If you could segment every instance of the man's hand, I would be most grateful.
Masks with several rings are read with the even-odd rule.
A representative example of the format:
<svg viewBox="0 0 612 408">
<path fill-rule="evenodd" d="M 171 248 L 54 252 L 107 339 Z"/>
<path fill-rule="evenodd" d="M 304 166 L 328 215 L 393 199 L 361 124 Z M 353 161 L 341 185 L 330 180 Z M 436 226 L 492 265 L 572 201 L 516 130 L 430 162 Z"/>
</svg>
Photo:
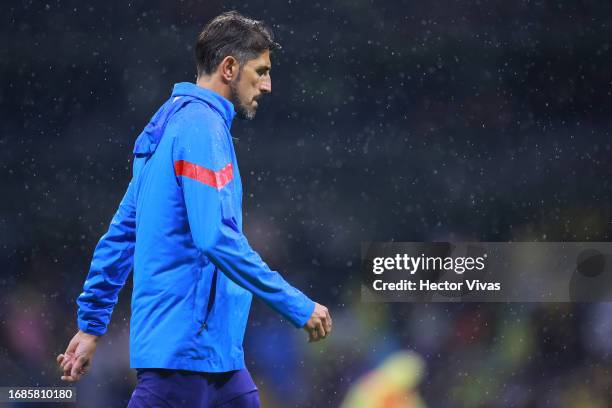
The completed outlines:
<svg viewBox="0 0 612 408">
<path fill-rule="evenodd" d="M 63 374 L 61 377 L 62 380 L 72 382 L 78 381 L 82 376 L 88 372 L 91 366 L 92 358 L 97 346 L 98 336 L 92 335 L 79 330 L 70 342 L 64 354 L 57 355 L 57 361 L 60 365 Z"/>
<path fill-rule="evenodd" d="M 315 307 L 311 316 L 303 328 L 309 333 L 309 342 L 314 342 L 326 338 L 331 333 L 332 327 L 332 320 L 329 311 L 325 306 L 315 303 Z"/>
</svg>

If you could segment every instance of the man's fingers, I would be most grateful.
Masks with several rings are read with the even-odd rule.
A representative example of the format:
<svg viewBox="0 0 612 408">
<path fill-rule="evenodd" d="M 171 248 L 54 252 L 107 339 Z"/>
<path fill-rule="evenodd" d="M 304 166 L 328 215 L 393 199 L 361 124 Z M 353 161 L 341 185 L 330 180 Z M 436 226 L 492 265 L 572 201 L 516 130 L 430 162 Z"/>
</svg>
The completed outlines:
<svg viewBox="0 0 612 408">
<path fill-rule="evenodd" d="M 74 357 L 74 354 L 72 353 L 63 353 L 65 354 L 60 354 L 60 356 L 58 356 L 58 360 L 59 359 L 61 355 L 61 361 L 59 361 L 59 362 L 62 367 L 66 365 L 69 362 L 73 361 Z"/>
<path fill-rule="evenodd" d="M 71 357 L 66 355 L 61 355 L 61 359 L 59 361 L 60 367 L 63 369 L 67 363 L 68 363 L 71 361 Z"/>
<path fill-rule="evenodd" d="M 332 332 L 332 319 L 328 309 L 325 306 L 315 303 L 315 308 L 309 320 L 304 328 L 309 332 L 309 342 L 317 341 L 325 338 Z"/>
<path fill-rule="evenodd" d="M 72 363 L 69 368 L 69 370 L 65 370 L 62 376 L 61 375 L 61 380 L 71 382 L 75 382 L 79 380 L 82 375 L 86 374 L 87 370 L 86 368 L 81 368 L 78 373 L 74 374 L 71 370 L 72 370 Z"/>
<path fill-rule="evenodd" d="M 86 365 L 87 367 L 88 361 L 87 357 L 83 356 L 79 356 L 76 360 L 76 361 L 72 368 L 70 375 L 78 380 L 80 377 L 80 375 L 84 374 L 85 370 Z"/>
<path fill-rule="evenodd" d="M 78 344 L 78 340 L 75 338 L 73 338 L 69 343 L 69 344 L 64 354 L 70 355 L 74 355 L 75 352 Z"/>
<path fill-rule="evenodd" d="M 319 320 L 316 325 L 315 328 L 319 338 L 324 338 L 326 335 L 325 329 L 322 322 Z"/>
<path fill-rule="evenodd" d="M 331 331 L 331 324 L 324 318 L 323 318 L 316 321 L 313 328 L 309 330 L 309 336 L 310 334 L 309 342 L 315 342 L 323 339 L 327 337 L 327 336 Z"/>
<path fill-rule="evenodd" d="M 320 326 L 320 322 L 315 322 L 313 326 L 308 330 L 309 338 L 309 343 L 318 341 L 320 338 L 318 329 L 317 328 L 319 324 Z"/>
<path fill-rule="evenodd" d="M 66 371 L 67 364 L 71 366 L 73 362 L 71 359 L 66 358 L 61 364 L 60 366 L 63 371 Z"/>
<path fill-rule="evenodd" d="M 65 376 L 69 376 L 71 372 L 73 364 L 72 362 L 68 362 L 63 368 L 63 375 Z"/>
<path fill-rule="evenodd" d="M 330 315 L 328 311 L 326 309 L 325 314 L 325 315 L 322 319 L 325 330 L 327 335 L 331 332 L 332 326 L 332 320 Z"/>
<path fill-rule="evenodd" d="M 60 367 L 61 371 L 65 371 L 64 370 L 65 365 L 69 362 L 69 358 L 63 354 L 59 354 L 56 359 Z"/>
<path fill-rule="evenodd" d="M 326 335 L 326 336 L 329 335 L 332 329 L 331 323 L 328 321 L 326 321 L 324 326 L 325 327 Z"/>
<path fill-rule="evenodd" d="M 64 370 L 64 374 L 66 377 L 70 372 L 66 373 L 68 364 L 71 367 L 67 369 L 69 370 L 71 369 L 75 354 L 78 343 L 76 336 L 71 339 L 64 354 L 64 358 L 62 363 L 62 367 Z"/>
</svg>

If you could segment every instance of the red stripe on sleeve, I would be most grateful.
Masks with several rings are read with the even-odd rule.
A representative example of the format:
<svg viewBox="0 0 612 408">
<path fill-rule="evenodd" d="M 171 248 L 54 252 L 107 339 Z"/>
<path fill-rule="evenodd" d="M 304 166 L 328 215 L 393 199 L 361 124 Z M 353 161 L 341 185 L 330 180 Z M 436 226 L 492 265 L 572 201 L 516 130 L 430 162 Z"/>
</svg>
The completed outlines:
<svg viewBox="0 0 612 408">
<path fill-rule="evenodd" d="M 218 189 L 222 188 L 233 180 L 233 172 L 232 163 L 228 164 L 219 171 L 214 171 L 184 160 L 179 160 L 174 163 L 174 167 L 176 176 L 184 176 Z"/>
</svg>

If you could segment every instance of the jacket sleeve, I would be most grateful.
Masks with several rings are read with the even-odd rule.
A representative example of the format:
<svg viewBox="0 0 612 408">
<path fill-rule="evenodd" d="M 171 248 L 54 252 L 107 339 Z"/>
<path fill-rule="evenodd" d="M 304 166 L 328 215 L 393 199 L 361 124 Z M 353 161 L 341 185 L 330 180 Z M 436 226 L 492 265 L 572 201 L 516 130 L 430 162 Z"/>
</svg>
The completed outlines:
<svg viewBox="0 0 612 408">
<path fill-rule="evenodd" d="M 107 232 L 102 237 L 95 248 L 89 272 L 84 284 L 83 291 L 77 299 L 78 308 L 77 319 L 79 329 L 87 333 L 100 336 L 105 333 L 120 291 L 133 267 L 133 258 L 135 243 L 135 213 L 134 180 L 132 180 L 111 222 Z"/>
<path fill-rule="evenodd" d="M 236 200 L 232 200 L 234 177 L 234 172 L 229 145 L 230 141 L 224 129 L 207 126 L 200 116 L 188 122 L 190 126 L 179 126 L 173 149 L 173 158 L 177 181 L 182 187 L 190 227 L 195 245 L 211 262 L 229 278 L 258 297 L 298 328 L 304 326 L 314 310 L 314 302 L 301 292 L 289 284 L 276 272 L 271 270 L 268 266 L 252 248 L 238 225 L 235 214 L 242 209 L 235 207 Z"/>
</svg>

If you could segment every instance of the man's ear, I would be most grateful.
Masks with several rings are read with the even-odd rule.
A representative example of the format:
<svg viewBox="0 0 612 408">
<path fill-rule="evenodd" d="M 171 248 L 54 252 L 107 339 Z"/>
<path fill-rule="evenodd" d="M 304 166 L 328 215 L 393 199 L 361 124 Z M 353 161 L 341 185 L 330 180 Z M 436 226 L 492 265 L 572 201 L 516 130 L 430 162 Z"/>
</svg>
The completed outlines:
<svg viewBox="0 0 612 408">
<path fill-rule="evenodd" d="M 218 70 L 219 73 L 224 82 L 228 83 L 237 78 L 239 71 L 239 64 L 236 58 L 232 56 L 226 56 L 219 65 Z"/>
</svg>

